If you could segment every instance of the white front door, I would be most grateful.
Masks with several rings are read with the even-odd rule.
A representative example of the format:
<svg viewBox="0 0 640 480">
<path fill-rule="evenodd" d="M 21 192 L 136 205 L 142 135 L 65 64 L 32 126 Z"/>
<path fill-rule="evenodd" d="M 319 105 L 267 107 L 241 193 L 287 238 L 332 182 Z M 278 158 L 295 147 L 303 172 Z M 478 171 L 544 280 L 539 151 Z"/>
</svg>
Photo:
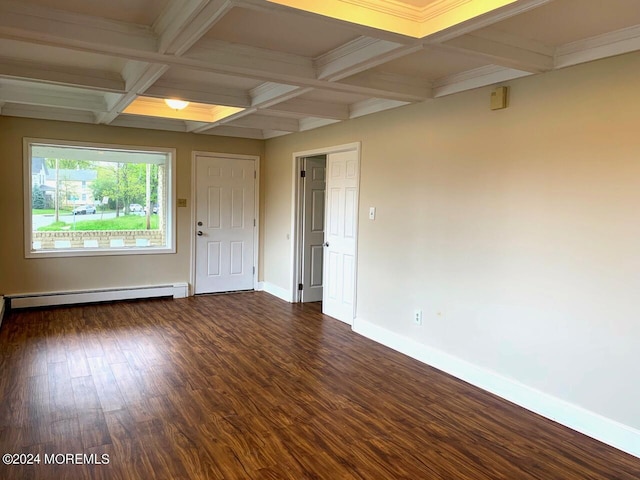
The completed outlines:
<svg viewBox="0 0 640 480">
<path fill-rule="evenodd" d="M 327 194 L 324 269 L 323 313 L 352 325 L 355 312 L 357 235 L 358 205 L 359 163 L 358 151 L 351 151 L 329 154 L 327 158 Z"/>
<path fill-rule="evenodd" d="M 325 172 L 326 156 L 305 158 L 303 164 L 305 175 L 303 179 L 304 183 L 303 250 L 302 291 L 302 302 L 318 302 L 323 300 L 323 253 L 325 214 Z"/>
<path fill-rule="evenodd" d="M 196 156 L 196 260 L 195 293 L 212 293 L 253 289 L 254 266 L 255 190 L 255 160 L 222 157 Z"/>
</svg>

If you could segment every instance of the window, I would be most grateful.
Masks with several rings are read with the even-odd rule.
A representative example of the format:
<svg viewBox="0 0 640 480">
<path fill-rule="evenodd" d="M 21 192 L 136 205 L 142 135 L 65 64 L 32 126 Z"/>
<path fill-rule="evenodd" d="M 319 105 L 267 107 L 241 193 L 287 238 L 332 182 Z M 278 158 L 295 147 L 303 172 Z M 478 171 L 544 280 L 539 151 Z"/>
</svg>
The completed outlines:
<svg viewBox="0 0 640 480">
<path fill-rule="evenodd" d="M 57 256 L 115 255 L 143 253 L 175 253 L 174 177 L 175 149 L 88 144 L 36 139 L 24 139 L 25 173 L 25 254 L 27 258 Z"/>
</svg>

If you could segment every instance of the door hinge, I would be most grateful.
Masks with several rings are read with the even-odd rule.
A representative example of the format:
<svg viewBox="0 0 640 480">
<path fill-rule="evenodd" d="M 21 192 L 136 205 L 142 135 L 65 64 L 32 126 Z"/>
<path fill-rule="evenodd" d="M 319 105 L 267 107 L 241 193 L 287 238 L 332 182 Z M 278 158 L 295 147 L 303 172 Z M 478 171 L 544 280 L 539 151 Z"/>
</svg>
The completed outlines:
<svg viewBox="0 0 640 480">
<path fill-rule="evenodd" d="M 253 273 L 255 276 L 255 265 L 253 268 Z"/>
<path fill-rule="evenodd" d="M 305 178 L 306 176 L 306 172 L 307 171 L 303 170 L 301 172 L 301 178 Z"/>
<path fill-rule="evenodd" d="M 256 224 L 256 219 L 254 219 L 253 221 L 253 225 L 255 228 Z"/>
<path fill-rule="evenodd" d="M 303 284 L 301 283 L 299 283 L 298 288 L 299 291 L 302 291 L 303 289 Z"/>
<path fill-rule="evenodd" d="M 258 178 L 257 177 L 257 173 L 254 169 L 254 179 Z"/>
</svg>

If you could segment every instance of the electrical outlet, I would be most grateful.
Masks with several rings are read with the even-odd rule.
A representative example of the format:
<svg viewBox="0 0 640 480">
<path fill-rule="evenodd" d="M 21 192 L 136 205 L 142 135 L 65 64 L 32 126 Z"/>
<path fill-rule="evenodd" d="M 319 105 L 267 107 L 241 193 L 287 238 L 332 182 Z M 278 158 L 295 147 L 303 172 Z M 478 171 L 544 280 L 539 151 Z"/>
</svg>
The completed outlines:
<svg viewBox="0 0 640 480">
<path fill-rule="evenodd" d="M 422 325 L 423 317 L 422 310 L 415 310 L 414 315 L 414 324 L 420 326 Z"/>
</svg>

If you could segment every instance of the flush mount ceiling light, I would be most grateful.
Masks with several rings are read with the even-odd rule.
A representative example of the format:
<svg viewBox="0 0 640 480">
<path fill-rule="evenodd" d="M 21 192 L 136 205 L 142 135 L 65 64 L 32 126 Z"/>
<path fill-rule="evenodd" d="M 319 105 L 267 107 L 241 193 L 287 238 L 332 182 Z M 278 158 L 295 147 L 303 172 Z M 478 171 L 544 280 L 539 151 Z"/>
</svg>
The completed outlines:
<svg viewBox="0 0 640 480">
<path fill-rule="evenodd" d="M 321 1 L 313 0 L 267 0 L 270 2 L 345 21 L 414 38 L 423 38 L 497 9 L 517 2 L 517 0 L 325 0 Z"/>
<path fill-rule="evenodd" d="M 177 99 L 165 99 L 164 102 L 171 108 L 178 111 L 182 110 L 188 106 L 190 102 Z"/>
</svg>

